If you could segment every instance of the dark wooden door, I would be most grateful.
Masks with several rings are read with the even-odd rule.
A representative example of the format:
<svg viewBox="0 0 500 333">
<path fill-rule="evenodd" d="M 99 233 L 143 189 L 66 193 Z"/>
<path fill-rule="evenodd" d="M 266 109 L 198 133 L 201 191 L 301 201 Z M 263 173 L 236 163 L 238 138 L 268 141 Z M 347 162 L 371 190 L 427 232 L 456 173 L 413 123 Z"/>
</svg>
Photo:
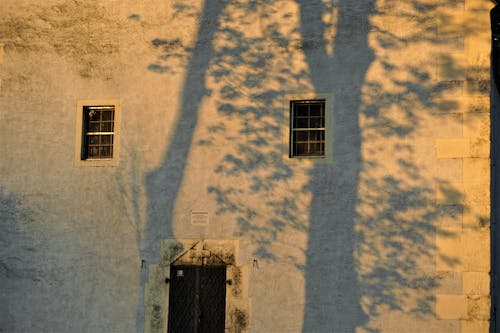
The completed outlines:
<svg viewBox="0 0 500 333">
<path fill-rule="evenodd" d="M 223 333 L 225 326 L 226 271 L 226 267 L 212 266 L 171 266 L 170 282 L 168 332 L 171 333 Z"/>
</svg>

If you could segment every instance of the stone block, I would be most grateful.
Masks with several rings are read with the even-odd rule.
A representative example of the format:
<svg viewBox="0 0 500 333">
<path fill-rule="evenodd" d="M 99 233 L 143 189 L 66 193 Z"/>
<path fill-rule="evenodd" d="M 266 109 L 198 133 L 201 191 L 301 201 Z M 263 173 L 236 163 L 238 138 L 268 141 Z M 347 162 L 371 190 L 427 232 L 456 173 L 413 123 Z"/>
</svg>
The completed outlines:
<svg viewBox="0 0 500 333">
<path fill-rule="evenodd" d="M 476 82 L 489 81 L 490 77 L 489 71 L 489 67 L 470 66 L 466 69 L 466 73 L 465 75 L 467 82 Z"/>
<path fill-rule="evenodd" d="M 439 112 L 436 116 L 435 120 L 436 122 L 436 129 L 435 127 L 436 136 L 441 137 L 459 137 L 463 136 L 462 121 L 462 114 L 466 112 L 467 108 L 465 103 L 463 103 L 463 96 L 450 96 L 446 97 L 435 97 L 436 107 Z M 443 119 L 437 118 L 441 115 L 442 116 L 450 117 L 449 119 L 441 120 Z M 444 124 L 442 125 L 438 124 L 438 122 Z"/>
<path fill-rule="evenodd" d="M 462 178 L 463 182 L 470 182 L 481 183 L 487 185 L 489 184 L 490 172 L 490 160 L 483 158 L 467 158 L 463 160 L 462 168 L 463 172 Z"/>
<path fill-rule="evenodd" d="M 487 19 L 489 15 L 489 10 L 481 9 L 485 11 L 481 14 L 481 10 L 477 10 L 469 11 L 466 18 L 474 28 L 469 31 L 466 36 L 465 43 L 465 49 L 467 53 L 467 57 L 475 62 L 474 55 L 478 53 L 483 53 L 489 60 L 489 51 L 491 44 L 491 31 L 488 25 L 481 24 L 481 16 L 485 19 Z M 487 64 L 486 67 L 490 67 Z"/>
<path fill-rule="evenodd" d="M 436 294 L 436 316 L 440 319 L 463 319 L 467 318 L 468 310 L 468 305 L 467 300 L 465 295 L 458 295 L 440 294 Z"/>
<path fill-rule="evenodd" d="M 463 205 L 440 205 L 436 207 L 437 213 L 436 220 L 438 228 L 448 228 L 461 229 L 463 224 Z"/>
<path fill-rule="evenodd" d="M 488 15 L 489 11 L 494 6 L 492 2 L 487 2 L 480 0 L 465 0 L 465 9 L 472 13 L 472 14 L 476 14 L 476 19 L 477 17 L 477 11 L 484 11 L 484 15 Z"/>
<path fill-rule="evenodd" d="M 490 296 L 480 296 L 474 295 L 476 296 L 467 296 L 467 318 L 469 319 L 481 321 L 486 321 L 490 319 Z"/>
<path fill-rule="evenodd" d="M 474 137 L 489 138 L 490 134 L 490 121 L 488 113 L 480 112 L 468 112 L 464 114 L 463 121 L 463 127 L 464 125 L 463 133 L 464 137 Z"/>
<path fill-rule="evenodd" d="M 465 55 L 467 67 L 470 69 L 472 68 L 489 69 L 490 65 L 490 51 L 489 53 L 490 44 L 489 46 L 491 35 L 490 29 L 486 29 L 485 31 L 479 34 L 483 39 L 482 43 L 483 49 L 475 48 L 467 48 Z M 467 38 L 467 42 L 468 46 L 472 43 L 478 42 L 473 38 Z M 487 75 L 489 76 L 489 70 Z"/>
<path fill-rule="evenodd" d="M 437 74 L 438 76 L 438 80 L 448 81 L 457 80 L 464 80 L 466 76 L 465 65 L 465 58 L 463 53 L 444 53 L 439 57 L 438 64 L 438 70 Z M 457 39 L 462 41 L 462 49 L 463 47 L 463 37 L 459 36 Z"/>
<path fill-rule="evenodd" d="M 447 228 L 447 229 L 442 228 L 438 233 L 436 237 L 436 271 L 462 271 L 462 247 L 460 234 L 458 230 L 454 228 L 452 229 Z"/>
<path fill-rule="evenodd" d="M 463 289 L 463 293 L 467 295 L 489 295 L 490 285 L 490 280 L 489 273 L 485 272 L 463 272 L 462 275 L 463 283 L 462 281 Z"/>
<path fill-rule="evenodd" d="M 458 158 L 469 157 L 471 154 L 470 140 L 467 138 L 452 138 L 448 139 L 436 139 L 436 156 L 439 158 Z"/>
<path fill-rule="evenodd" d="M 441 81 L 432 87 L 431 88 L 431 95 L 435 98 L 442 99 L 446 98 L 447 100 L 460 98 L 463 97 L 465 89 L 465 80 L 448 80 L 446 81 Z M 456 112 L 463 112 L 463 110 L 459 110 L 461 111 Z"/>
<path fill-rule="evenodd" d="M 480 206 L 487 205 L 490 201 L 490 195 L 489 188 L 490 190 L 489 182 L 464 182 L 462 186 L 464 196 L 464 200 L 465 206 L 468 210 L 474 210 L 475 206 Z"/>
<path fill-rule="evenodd" d="M 438 179 L 442 181 L 453 182 L 462 182 L 463 168 L 462 164 L 462 159 L 451 159 L 445 158 L 447 159 L 441 159 L 437 160 L 436 164 L 435 175 Z"/>
<path fill-rule="evenodd" d="M 462 286 L 463 282 L 462 272 L 450 271 L 439 271 L 435 273 L 435 279 L 437 286 L 435 292 L 439 294 L 452 294 L 459 295 L 463 294 L 462 290 L 464 290 Z"/>
<path fill-rule="evenodd" d="M 489 322 L 487 321 L 466 320 L 465 320 L 461 320 L 461 333 L 489 333 Z"/>
<path fill-rule="evenodd" d="M 490 236 L 489 229 L 464 229 L 462 233 L 462 239 L 461 260 L 464 271 L 483 272 L 489 272 L 490 268 Z"/>
<path fill-rule="evenodd" d="M 485 95 L 489 94 L 490 88 L 490 82 L 489 77 L 487 80 L 485 77 L 481 78 L 475 78 L 469 77 L 466 81 L 466 90 L 467 94 L 472 95 Z"/>
<path fill-rule="evenodd" d="M 470 140 L 470 147 L 469 151 L 471 157 L 485 158 L 489 158 L 490 152 L 490 142 L 489 137 L 476 137 L 468 139 Z"/>
<path fill-rule="evenodd" d="M 466 112 L 473 113 L 487 113 L 489 116 L 490 105 L 490 101 L 489 96 L 470 96 L 468 99 Z M 489 57 L 488 59 L 488 64 L 489 62 Z"/>
<path fill-rule="evenodd" d="M 464 188 L 462 183 L 456 182 L 439 182 L 436 186 L 436 203 L 443 205 L 458 205 L 463 203 L 464 199 Z"/>
<path fill-rule="evenodd" d="M 477 204 L 472 206 L 468 206 L 462 217 L 462 226 L 465 228 L 471 229 L 490 228 L 490 206 L 488 202 L 487 202 L 483 204 Z"/>
<path fill-rule="evenodd" d="M 455 39 L 459 37 L 464 38 L 466 33 L 465 27 L 463 23 L 464 19 L 464 13 L 463 6 L 451 6 L 447 2 L 447 13 L 446 18 L 438 18 L 437 29 L 437 36 L 440 41 L 447 41 L 451 39 Z M 461 45 L 463 48 L 463 43 Z"/>
</svg>

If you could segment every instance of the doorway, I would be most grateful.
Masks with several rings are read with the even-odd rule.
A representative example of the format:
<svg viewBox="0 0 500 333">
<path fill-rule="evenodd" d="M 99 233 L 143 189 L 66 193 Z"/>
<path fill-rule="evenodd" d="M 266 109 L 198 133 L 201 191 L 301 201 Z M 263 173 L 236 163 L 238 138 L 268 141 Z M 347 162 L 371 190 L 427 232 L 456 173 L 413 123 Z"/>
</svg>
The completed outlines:
<svg viewBox="0 0 500 333">
<path fill-rule="evenodd" d="M 184 266 L 170 265 L 170 272 L 168 333 L 224 333 L 225 329 L 226 287 L 226 266 Z"/>
</svg>

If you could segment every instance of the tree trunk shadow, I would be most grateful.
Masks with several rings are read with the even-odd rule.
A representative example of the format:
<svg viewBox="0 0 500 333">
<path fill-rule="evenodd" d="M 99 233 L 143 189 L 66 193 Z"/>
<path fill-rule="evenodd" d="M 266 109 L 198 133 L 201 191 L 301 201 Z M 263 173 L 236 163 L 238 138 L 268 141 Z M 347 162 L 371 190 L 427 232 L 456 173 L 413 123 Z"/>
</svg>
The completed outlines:
<svg viewBox="0 0 500 333">
<path fill-rule="evenodd" d="M 310 71 L 311 78 L 316 92 L 331 92 L 333 96 L 333 142 L 330 147 L 333 152 L 333 164 L 317 164 L 310 173 L 311 179 L 309 189 L 312 195 L 310 211 L 305 273 L 306 295 L 304 314 L 303 332 L 353 332 L 368 321 L 360 306 L 361 292 L 356 271 L 354 255 L 356 243 L 354 227 L 357 216 L 355 211 L 358 200 L 359 176 L 362 163 L 360 152 L 361 139 L 358 119 L 361 101 L 361 88 L 364 82 L 367 70 L 374 57 L 371 48 L 367 45 L 368 18 L 373 9 L 373 1 L 353 4 L 348 1 L 338 1 L 338 17 L 333 57 L 327 54 L 323 35 L 325 28 L 322 18 L 324 5 L 322 1 L 300 1 L 302 43 Z"/>
<path fill-rule="evenodd" d="M 200 104 L 207 91 L 205 84 L 205 77 L 210 61 L 213 57 L 213 42 L 214 35 L 218 28 L 219 17 L 225 6 L 227 1 L 209 1 L 205 4 L 199 27 L 196 44 L 192 51 L 188 66 L 181 99 L 181 107 L 176 125 L 162 163 L 158 168 L 144 177 L 148 201 L 147 213 L 143 244 L 141 248 L 141 258 L 148 263 L 155 263 L 159 261 L 161 239 L 175 237 L 172 224 L 172 219 L 175 202 L 181 185 L 198 120 L 198 112 Z M 142 332 L 144 313 L 144 302 L 145 284 L 148 276 L 141 270 L 140 299 L 142 303 L 138 305 L 138 318 L 137 332 Z M 164 112 L 169 112 L 168 107 Z"/>
</svg>

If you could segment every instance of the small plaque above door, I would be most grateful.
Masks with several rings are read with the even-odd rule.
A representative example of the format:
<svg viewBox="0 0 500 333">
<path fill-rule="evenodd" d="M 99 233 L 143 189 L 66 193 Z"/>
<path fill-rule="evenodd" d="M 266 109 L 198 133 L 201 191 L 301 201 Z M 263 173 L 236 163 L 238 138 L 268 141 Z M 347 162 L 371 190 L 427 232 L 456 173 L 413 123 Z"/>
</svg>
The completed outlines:
<svg viewBox="0 0 500 333">
<path fill-rule="evenodd" d="M 209 216 L 208 212 L 200 211 L 191 211 L 191 224 L 196 225 L 208 225 L 209 221 Z"/>
</svg>

